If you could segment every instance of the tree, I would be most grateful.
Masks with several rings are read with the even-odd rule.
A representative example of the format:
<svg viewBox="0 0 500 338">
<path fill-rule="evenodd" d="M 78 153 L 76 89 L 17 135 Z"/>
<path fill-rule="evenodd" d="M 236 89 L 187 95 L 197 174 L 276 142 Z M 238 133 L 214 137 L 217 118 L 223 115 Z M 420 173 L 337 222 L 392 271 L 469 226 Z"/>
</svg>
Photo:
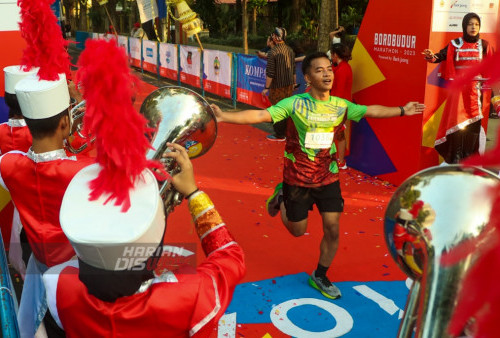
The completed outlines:
<svg viewBox="0 0 500 338">
<path fill-rule="evenodd" d="M 244 53 L 248 55 L 248 26 L 247 7 L 247 0 L 243 0 L 241 1 L 242 5 L 242 23 L 243 43 Z"/>
<path fill-rule="evenodd" d="M 333 27 L 335 24 L 337 16 L 336 9 L 337 5 L 333 6 L 331 4 L 332 0 L 322 0 L 320 10 L 320 17 L 318 33 L 318 51 L 328 51 L 330 43 L 329 34 L 335 27 Z M 337 0 L 333 0 L 334 3 L 337 3 Z"/>
<path fill-rule="evenodd" d="M 261 9 L 267 5 L 267 0 L 248 0 L 248 5 L 249 7 L 252 11 L 252 35 L 257 35 L 257 27 L 256 23 L 257 19 L 257 14 Z"/>
</svg>

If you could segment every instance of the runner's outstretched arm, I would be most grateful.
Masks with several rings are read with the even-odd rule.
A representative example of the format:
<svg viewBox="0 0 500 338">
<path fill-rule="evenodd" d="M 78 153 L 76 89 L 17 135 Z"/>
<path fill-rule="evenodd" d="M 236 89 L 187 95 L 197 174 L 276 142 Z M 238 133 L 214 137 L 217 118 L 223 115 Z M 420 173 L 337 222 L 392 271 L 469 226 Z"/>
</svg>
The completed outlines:
<svg viewBox="0 0 500 338">
<path fill-rule="evenodd" d="M 425 105 L 417 102 L 408 102 L 405 106 L 397 107 L 389 107 L 378 105 L 371 105 L 367 107 L 367 111 L 364 117 L 380 118 L 384 118 L 402 116 L 409 116 L 419 114 L 421 114 L 425 108 Z"/>
<path fill-rule="evenodd" d="M 237 124 L 254 124 L 264 122 L 273 122 L 270 114 L 266 109 L 262 110 L 246 110 L 234 112 L 223 112 L 216 104 L 210 104 L 216 116 L 218 122 L 223 122 Z"/>
</svg>

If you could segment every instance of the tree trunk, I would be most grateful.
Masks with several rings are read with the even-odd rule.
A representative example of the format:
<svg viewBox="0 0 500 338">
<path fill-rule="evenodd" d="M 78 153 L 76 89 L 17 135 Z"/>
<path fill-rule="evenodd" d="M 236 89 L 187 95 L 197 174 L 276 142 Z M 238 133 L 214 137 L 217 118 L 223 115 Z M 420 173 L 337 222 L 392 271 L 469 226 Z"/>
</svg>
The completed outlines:
<svg viewBox="0 0 500 338">
<path fill-rule="evenodd" d="M 332 0 L 330 3 L 331 18 L 330 23 L 330 31 L 332 31 L 339 26 L 338 13 L 338 0 Z"/>
<path fill-rule="evenodd" d="M 255 7 L 253 7 L 252 16 L 252 35 L 256 36 L 257 34 L 256 22 L 257 18 L 257 8 Z"/>
<path fill-rule="evenodd" d="M 333 0 L 321 0 L 320 15 L 319 27 L 318 36 L 318 51 L 326 52 L 329 48 L 330 41 L 329 37 L 330 27 L 333 20 L 331 19 L 335 16 L 332 16 L 330 2 Z"/>
<path fill-rule="evenodd" d="M 248 54 L 248 26 L 247 7 L 247 0 L 243 0 L 241 1 L 242 5 L 242 24 L 243 42 L 244 54 Z"/>
<path fill-rule="evenodd" d="M 293 15 L 291 15 L 290 22 L 290 27 L 289 31 L 292 33 L 298 33 L 300 29 L 300 18 L 301 20 L 299 13 L 301 13 L 300 9 L 301 7 L 301 3 L 304 4 L 304 1 L 298 0 L 292 0 L 292 11 Z"/>
</svg>

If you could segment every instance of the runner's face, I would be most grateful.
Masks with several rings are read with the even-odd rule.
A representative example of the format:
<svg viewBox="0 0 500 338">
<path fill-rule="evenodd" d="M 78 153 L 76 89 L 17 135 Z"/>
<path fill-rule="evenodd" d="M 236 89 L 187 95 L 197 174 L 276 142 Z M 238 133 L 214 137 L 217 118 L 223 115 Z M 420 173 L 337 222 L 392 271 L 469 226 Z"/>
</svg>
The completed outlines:
<svg viewBox="0 0 500 338">
<path fill-rule="evenodd" d="M 321 91 L 328 91 L 331 89 L 333 82 L 333 72 L 331 63 L 329 59 L 324 57 L 317 58 L 312 60 L 311 65 L 308 72 L 305 76 L 307 81 L 310 83 L 311 87 Z"/>
<path fill-rule="evenodd" d="M 471 36 L 476 36 L 479 32 L 480 28 L 480 24 L 478 20 L 475 18 L 471 18 L 468 23 L 467 28 L 467 34 Z"/>
</svg>

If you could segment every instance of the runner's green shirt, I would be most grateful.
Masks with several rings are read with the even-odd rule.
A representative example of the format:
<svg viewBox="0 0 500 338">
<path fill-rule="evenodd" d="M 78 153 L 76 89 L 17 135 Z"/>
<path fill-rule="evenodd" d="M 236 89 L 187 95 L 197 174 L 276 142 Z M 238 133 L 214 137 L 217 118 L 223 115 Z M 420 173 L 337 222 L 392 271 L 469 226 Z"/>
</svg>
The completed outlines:
<svg viewBox="0 0 500 338">
<path fill-rule="evenodd" d="M 268 108 L 270 114 L 274 123 L 290 117 L 295 128 L 287 127 L 287 139 L 285 149 L 285 156 L 289 161 L 285 160 L 284 173 L 284 181 L 289 184 L 304 186 L 317 186 L 329 184 L 338 179 L 338 169 L 334 155 L 336 151 L 334 140 L 334 131 L 340 127 L 347 119 L 358 122 L 365 114 L 367 110 L 366 106 L 354 104 L 344 99 L 332 96 L 326 101 L 315 100 L 308 92 L 289 97 Z"/>
</svg>

